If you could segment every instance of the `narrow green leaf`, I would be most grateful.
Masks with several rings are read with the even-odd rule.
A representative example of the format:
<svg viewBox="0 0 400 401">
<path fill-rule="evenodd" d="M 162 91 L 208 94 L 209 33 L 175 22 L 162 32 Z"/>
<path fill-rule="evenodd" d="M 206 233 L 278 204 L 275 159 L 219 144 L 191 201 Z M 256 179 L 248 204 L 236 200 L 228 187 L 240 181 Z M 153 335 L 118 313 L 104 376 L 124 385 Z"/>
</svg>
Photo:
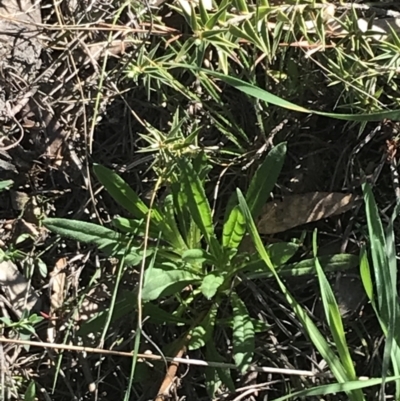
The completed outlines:
<svg viewBox="0 0 400 401">
<path fill-rule="evenodd" d="M 115 201 L 134 216 L 140 219 L 145 218 L 148 212 L 148 208 L 135 192 L 131 188 L 120 176 L 111 170 L 101 165 L 95 164 L 93 168 L 95 174 L 98 179 Z"/>
<path fill-rule="evenodd" d="M 46 264 L 44 263 L 42 259 L 38 258 L 36 262 L 37 262 L 37 266 L 40 274 L 42 278 L 46 278 L 48 273 L 48 269 Z"/>
<path fill-rule="evenodd" d="M 263 45 L 263 43 L 259 34 L 255 31 L 253 23 L 248 20 L 247 20 L 243 22 L 242 27 L 244 32 L 246 32 L 247 36 L 251 38 L 251 43 L 252 43 L 262 51 L 266 53 L 268 50 Z"/>
<path fill-rule="evenodd" d="M 234 37 L 245 40 L 256 45 L 257 47 L 258 43 L 254 43 L 254 41 L 253 37 L 243 30 L 239 28 L 235 25 L 230 25 L 229 27 L 229 31 Z"/>
<path fill-rule="evenodd" d="M 399 121 L 400 119 L 400 110 L 384 111 L 367 114 L 343 114 L 323 112 L 308 109 L 289 102 L 273 94 L 253 85 L 239 79 L 219 73 L 215 71 L 203 71 L 220 79 L 226 83 L 247 94 L 255 98 L 280 107 L 299 112 L 307 113 L 307 114 L 311 113 L 337 119 L 351 121 L 381 121 L 384 119 L 389 119 Z"/>
<path fill-rule="evenodd" d="M 220 379 L 216 368 L 207 366 L 205 369 L 205 386 L 210 400 L 211 400 L 215 399 L 215 395 L 216 393 L 220 388 L 222 384 L 222 380 Z"/>
<path fill-rule="evenodd" d="M 370 244 L 371 254 L 373 263 L 373 267 L 376 284 L 378 306 L 381 317 L 385 322 L 389 322 L 389 305 L 387 297 L 387 286 L 390 282 L 389 264 L 386 252 L 386 242 L 382 223 L 379 216 L 379 212 L 369 184 L 364 183 L 362 187 L 363 189 L 367 220 Z"/>
<path fill-rule="evenodd" d="M 356 380 L 356 375 L 352 359 L 348 348 L 341 316 L 334 294 L 321 266 L 317 257 L 317 232 L 315 229 L 313 237 L 313 251 L 315 259 L 315 263 L 325 314 L 329 328 L 333 337 L 335 345 L 338 351 L 342 363 L 347 375 L 347 380 Z M 352 395 L 354 400 L 363 400 L 364 398 L 361 391 L 355 391 Z"/>
<path fill-rule="evenodd" d="M 286 109 L 309 114 L 310 113 L 341 120 L 365 122 L 370 121 L 381 121 L 385 119 L 396 121 L 400 121 L 400 110 L 383 111 L 365 114 L 343 114 L 324 112 L 312 110 L 306 108 L 287 101 L 271 93 L 242 80 L 216 71 L 194 68 L 192 65 L 171 63 L 171 67 L 187 68 L 192 70 L 204 72 L 206 74 L 213 76 L 243 92 L 250 96 L 263 101 Z"/>
<path fill-rule="evenodd" d="M 241 210 L 237 205 L 231 211 L 223 227 L 223 232 L 222 243 L 225 248 L 237 248 L 240 244 L 244 236 L 246 231 L 246 227 Z"/>
<path fill-rule="evenodd" d="M 181 233 L 187 244 L 187 236 L 189 231 L 190 219 L 190 213 L 187 207 L 187 197 L 185 193 L 182 189 L 183 186 L 181 182 L 173 182 L 170 187 L 171 189 L 173 201 L 173 208 Z"/>
<path fill-rule="evenodd" d="M 360 380 L 350 381 L 343 383 L 336 383 L 314 387 L 299 391 L 274 399 L 273 401 L 282 401 L 306 398 L 326 395 L 344 392 L 348 393 L 348 392 L 352 391 L 366 388 L 379 385 L 383 382 L 381 378 L 373 378 L 375 379 Z M 387 382 L 391 382 L 395 381 L 400 380 L 400 376 L 388 377 Z"/>
<path fill-rule="evenodd" d="M 219 20 L 224 21 L 225 21 L 225 17 L 228 6 L 230 6 L 230 1 L 226 1 L 225 4 L 220 4 L 218 9 L 216 13 L 212 15 L 206 24 L 206 28 L 209 30 L 213 29 Z"/>
<path fill-rule="evenodd" d="M 357 256 L 349 254 L 337 254 L 339 255 L 324 256 L 320 257 L 319 260 L 322 267 L 325 272 L 331 272 L 346 271 L 359 265 L 359 259 Z M 315 263 L 314 259 L 307 259 L 296 263 L 283 265 L 276 268 L 276 272 L 283 277 L 293 276 L 314 275 L 316 274 L 315 267 Z M 273 273 L 270 271 L 264 271 L 268 268 L 263 260 L 258 260 L 246 266 L 242 266 L 241 269 L 249 269 L 247 276 L 250 279 L 263 278 L 269 278 L 273 277 Z"/>
<path fill-rule="evenodd" d="M 189 333 L 190 340 L 188 346 L 188 350 L 196 350 L 203 347 L 212 337 L 214 330 L 215 322 L 218 309 L 218 305 L 214 303 L 204 318 L 200 323 L 200 324 L 193 328 Z"/>
<path fill-rule="evenodd" d="M 365 248 L 366 247 L 362 247 L 360 251 L 360 274 L 364 289 L 369 300 L 369 301 L 374 302 L 374 295 L 372 279 L 371 273 L 368 260 L 367 254 Z"/>
<path fill-rule="evenodd" d="M 121 239 L 121 234 L 102 226 L 92 223 L 76 220 L 72 220 L 60 218 L 47 218 L 43 220 L 43 225 L 51 231 L 63 236 L 68 237 L 74 240 L 86 243 L 93 243 L 99 245 L 106 243 L 106 241 L 111 242 L 116 242 Z"/>
<path fill-rule="evenodd" d="M 35 401 L 36 397 L 36 385 L 35 381 L 31 381 L 28 386 L 25 392 L 24 397 L 24 401 Z"/>
<path fill-rule="evenodd" d="M 124 256 L 126 265 L 137 265 L 142 259 L 143 255 L 132 246 L 131 245 L 128 253 L 126 249 L 130 242 L 129 237 L 116 232 L 112 230 L 96 224 L 81 221 L 58 218 L 48 218 L 43 220 L 43 225 L 51 231 L 62 236 L 64 236 L 83 243 L 91 243 L 96 245 L 105 253 L 110 256 L 120 257 Z M 148 255 L 153 251 L 149 250 Z"/>
<path fill-rule="evenodd" d="M 193 168 L 192 164 L 186 160 L 181 159 L 177 162 L 181 170 L 181 178 L 184 183 L 184 190 L 187 197 L 188 204 L 187 205 L 191 213 L 193 220 L 199 228 L 204 236 L 210 248 L 213 255 L 217 256 L 221 254 L 221 250 L 215 237 L 211 211 L 209 203 L 204 190 L 202 181 L 201 181 Z"/>
<path fill-rule="evenodd" d="M 179 250 L 182 250 L 188 248 L 182 236 L 180 231 L 175 217 L 175 213 L 176 213 L 173 195 L 169 195 L 164 199 L 163 210 L 162 208 L 163 214 L 164 224 L 169 227 L 168 236 L 164 234 L 165 240 L 169 242 L 173 247 Z"/>
<path fill-rule="evenodd" d="M 209 17 L 208 12 L 205 5 L 204 0 L 200 0 L 199 3 L 200 18 L 202 23 L 202 26 L 205 26 L 208 21 L 209 21 Z"/>
<path fill-rule="evenodd" d="M 233 323 L 232 327 L 233 331 L 233 352 L 235 361 L 237 366 L 242 373 L 248 369 L 252 361 L 255 347 L 255 333 L 253 324 L 245 305 L 235 292 L 233 292 L 231 301 L 233 309 Z"/>
<path fill-rule="evenodd" d="M 286 154 L 286 143 L 280 143 L 269 152 L 264 161 L 258 169 L 252 179 L 248 190 L 246 194 L 246 201 L 252 213 L 253 218 L 257 218 L 262 208 L 268 199 L 277 181 L 279 175 L 282 169 Z"/>
<path fill-rule="evenodd" d="M 235 7 L 239 12 L 241 14 L 246 14 L 248 13 L 248 9 L 246 0 L 233 0 Z"/>
<path fill-rule="evenodd" d="M 121 217 L 117 217 L 112 220 L 112 225 L 119 230 L 126 233 L 130 233 L 135 234 L 139 232 L 144 234 L 145 224 L 145 220 L 141 219 L 141 220 L 130 219 Z"/>
<path fill-rule="evenodd" d="M 149 212 L 148 207 L 120 176 L 111 170 L 101 165 L 95 164 L 93 168 L 97 178 L 116 202 L 138 219 L 145 219 Z M 176 231 L 168 225 L 167 220 L 155 206 L 151 210 L 152 221 L 158 229 L 162 231 L 165 237 L 170 239 L 175 245 L 182 245 Z"/>
<path fill-rule="evenodd" d="M 273 275 L 288 303 L 295 313 L 314 345 L 328 364 L 332 371 L 338 381 L 343 382 L 347 380 L 347 375 L 340 361 L 314 323 L 302 307 L 297 302 L 287 289 L 285 285 L 278 275 L 263 244 L 249 209 L 241 191 L 237 189 L 239 204 L 243 214 L 250 234 L 257 250 L 259 254 Z"/>
<path fill-rule="evenodd" d="M 252 179 L 246 195 L 246 199 L 252 212 L 254 219 L 258 216 L 263 206 L 269 197 L 273 189 L 282 168 L 286 152 L 286 143 L 281 143 L 272 149 L 268 154 L 264 162 L 258 169 Z M 223 246 L 227 248 L 234 248 L 238 247 L 245 233 L 245 223 L 240 208 L 236 206 L 231 211 L 228 218 L 224 224 L 223 231 Z"/>
<path fill-rule="evenodd" d="M 199 26 L 197 20 L 197 14 L 194 8 L 194 6 L 192 2 L 191 2 L 187 4 L 189 4 L 191 10 L 190 13 L 190 26 L 194 33 L 195 31 L 195 33 L 199 30 Z"/>
</svg>

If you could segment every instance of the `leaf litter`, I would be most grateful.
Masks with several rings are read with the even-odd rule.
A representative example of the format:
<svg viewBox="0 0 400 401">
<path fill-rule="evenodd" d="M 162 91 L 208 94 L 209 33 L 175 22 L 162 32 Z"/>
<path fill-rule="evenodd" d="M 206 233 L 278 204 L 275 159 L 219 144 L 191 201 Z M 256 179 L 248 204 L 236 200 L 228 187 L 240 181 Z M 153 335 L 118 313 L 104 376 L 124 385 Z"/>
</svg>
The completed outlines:
<svg viewBox="0 0 400 401">
<path fill-rule="evenodd" d="M 310 193 L 290 195 L 284 197 L 281 201 L 275 200 L 267 203 L 263 208 L 257 227 L 261 234 L 274 234 L 286 231 L 292 228 L 329 217 L 345 213 L 351 209 L 358 198 L 356 195 L 331 192 L 310 192 Z"/>
</svg>

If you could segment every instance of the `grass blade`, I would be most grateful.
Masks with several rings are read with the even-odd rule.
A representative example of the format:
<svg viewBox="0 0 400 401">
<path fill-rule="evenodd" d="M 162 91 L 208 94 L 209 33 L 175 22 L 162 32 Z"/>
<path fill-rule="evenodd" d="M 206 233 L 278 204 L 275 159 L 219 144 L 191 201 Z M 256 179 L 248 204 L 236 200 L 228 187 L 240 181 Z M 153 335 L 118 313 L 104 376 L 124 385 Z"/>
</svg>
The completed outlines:
<svg viewBox="0 0 400 401">
<path fill-rule="evenodd" d="M 315 260 L 315 265 L 319 282 L 326 319 L 337 349 L 343 366 L 347 375 L 347 381 L 353 381 L 357 378 L 353 363 L 347 344 L 343 324 L 338 305 L 331 287 L 317 258 L 317 231 L 314 231 L 313 240 L 313 249 Z M 351 394 L 351 399 L 358 400 L 364 400 L 364 396 L 360 390 L 356 390 Z"/>
<path fill-rule="evenodd" d="M 379 112 L 363 114 L 344 114 L 324 112 L 308 109 L 285 100 L 267 91 L 249 83 L 234 77 L 221 73 L 204 69 L 200 69 L 191 65 L 176 63 L 171 63 L 169 67 L 183 68 L 194 71 L 197 73 L 201 72 L 215 77 L 244 93 L 252 97 L 273 105 L 298 112 L 309 114 L 315 114 L 331 118 L 348 121 L 355 121 L 362 122 L 381 121 L 385 119 L 389 119 L 395 121 L 400 121 L 400 110 L 381 111 Z"/>
<path fill-rule="evenodd" d="M 317 349 L 328 364 L 336 378 L 340 382 L 347 382 L 347 374 L 343 366 L 337 356 L 333 351 L 324 337 L 302 307 L 297 302 L 287 289 L 285 285 L 278 275 L 263 244 L 258 232 L 250 211 L 240 190 L 237 189 L 239 204 L 245 218 L 248 229 L 257 250 L 259 254 L 273 275 L 288 303 L 295 313 L 312 342 Z"/>
</svg>

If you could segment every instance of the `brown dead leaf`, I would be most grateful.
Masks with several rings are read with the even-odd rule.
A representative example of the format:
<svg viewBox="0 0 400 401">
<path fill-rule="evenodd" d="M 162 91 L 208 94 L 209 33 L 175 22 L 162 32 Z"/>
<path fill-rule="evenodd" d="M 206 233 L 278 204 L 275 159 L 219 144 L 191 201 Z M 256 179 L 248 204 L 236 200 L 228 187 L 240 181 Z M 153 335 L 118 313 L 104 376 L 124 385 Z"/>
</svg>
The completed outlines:
<svg viewBox="0 0 400 401">
<path fill-rule="evenodd" d="M 282 201 L 278 201 L 268 202 L 264 207 L 257 225 L 258 229 L 261 234 L 273 234 L 285 231 L 294 227 L 346 212 L 352 208 L 357 196 L 353 194 L 349 194 L 322 192 L 311 192 L 313 193 L 300 194 L 285 196 Z"/>
<path fill-rule="evenodd" d="M 57 309 L 61 308 L 64 302 L 64 296 L 66 281 L 66 274 L 65 270 L 67 265 L 67 259 L 63 257 L 58 260 L 55 265 L 53 271 L 49 274 L 51 275 L 49 286 L 50 286 L 51 294 L 50 298 L 51 304 L 50 310 L 52 315 L 54 313 L 58 310 Z"/>
</svg>

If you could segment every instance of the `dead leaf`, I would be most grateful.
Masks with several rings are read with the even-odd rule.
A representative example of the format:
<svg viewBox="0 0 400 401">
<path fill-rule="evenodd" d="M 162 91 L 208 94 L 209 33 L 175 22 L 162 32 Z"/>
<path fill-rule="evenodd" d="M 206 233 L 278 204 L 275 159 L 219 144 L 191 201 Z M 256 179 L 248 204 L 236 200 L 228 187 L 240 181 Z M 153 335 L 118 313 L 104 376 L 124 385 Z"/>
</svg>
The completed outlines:
<svg viewBox="0 0 400 401">
<path fill-rule="evenodd" d="M 285 196 L 282 201 L 278 201 L 268 202 L 264 207 L 260 219 L 257 224 L 258 229 L 261 234 L 273 234 L 285 231 L 294 227 L 346 212 L 352 208 L 357 196 L 353 194 L 349 194 L 322 192 L 311 192 L 313 193 L 300 194 Z"/>
<path fill-rule="evenodd" d="M 49 326 L 47 332 L 47 341 L 51 343 L 55 342 L 56 336 L 56 324 L 55 320 L 58 310 L 62 307 L 64 303 L 66 284 L 66 268 L 68 263 L 67 259 L 63 257 L 58 260 L 55 265 L 53 270 L 50 274 L 49 291 L 50 289 L 50 315 Z"/>
<path fill-rule="evenodd" d="M 67 264 L 67 259 L 63 257 L 58 260 L 55 265 L 53 270 L 50 274 L 51 277 L 49 285 L 51 293 L 50 300 L 51 304 L 50 309 L 51 315 L 55 313 L 57 309 L 61 308 L 64 302 L 64 295 L 66 283 L 66 275 L 65 271 Z"/>
</svg>

